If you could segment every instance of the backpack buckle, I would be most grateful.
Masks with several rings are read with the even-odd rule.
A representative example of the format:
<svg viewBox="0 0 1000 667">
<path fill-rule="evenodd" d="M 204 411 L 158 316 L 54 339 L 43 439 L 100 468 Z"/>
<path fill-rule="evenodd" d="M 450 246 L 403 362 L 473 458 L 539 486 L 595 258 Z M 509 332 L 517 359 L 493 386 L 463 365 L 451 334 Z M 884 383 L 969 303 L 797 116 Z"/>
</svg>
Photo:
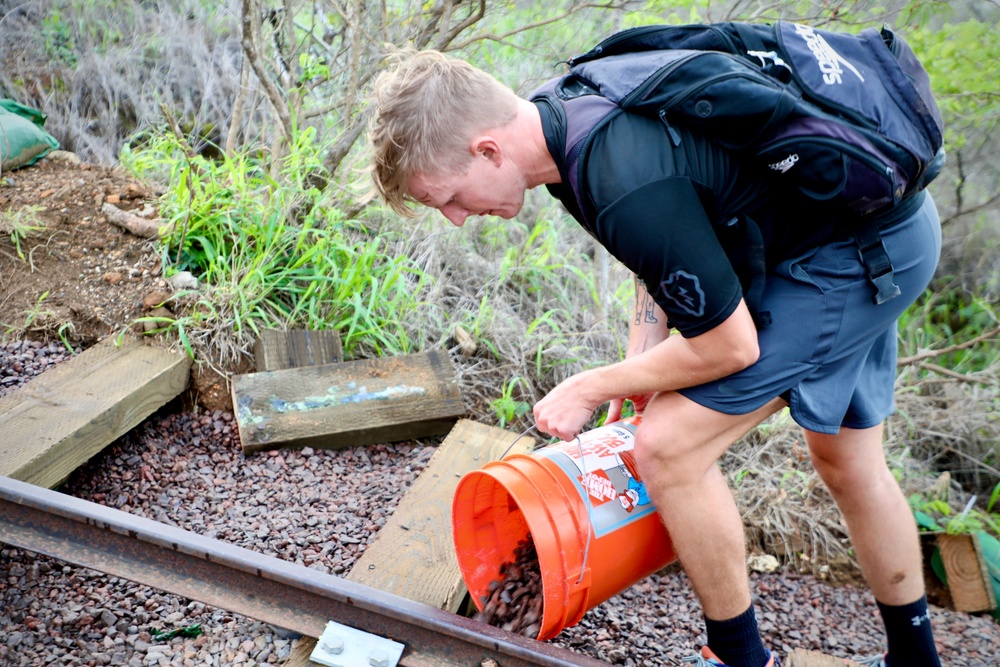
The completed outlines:
<svg viewBox="0 0 1000 667">
<path fill-rule="evenodd" d="M 877 276 L 869 274 L 869 279 L 875 289 L 875 293 L 873 297 L 873 301 L 875 305 L 880 305 L 900 295 L 902 290 L 893 282 L 893 273 L 891 270 L 881 275 Z"/>
<path fill-rule="evenodd" d="M 867 272 L 867 277 L 875 290 L 873 301 L 875 305 L 880 305 L 900 295 L 902 290 L 894 283 L 893 267 L 889 258 L 879 231 L 878 226 L 874 219 L 869 218 L 858 229 L 855 236 L 862 260 Z"/>
</svg>

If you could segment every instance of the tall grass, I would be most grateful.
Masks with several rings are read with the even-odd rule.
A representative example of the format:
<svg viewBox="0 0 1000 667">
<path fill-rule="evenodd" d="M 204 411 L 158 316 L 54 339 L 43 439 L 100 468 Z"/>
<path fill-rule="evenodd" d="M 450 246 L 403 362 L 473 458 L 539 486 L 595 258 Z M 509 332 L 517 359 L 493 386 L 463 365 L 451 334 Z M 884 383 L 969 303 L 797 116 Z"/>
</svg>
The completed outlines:
<svg viewBox="0 0 1000 667">
<path fill-rule="evenodd" d="M 319 160 L 310 129 L 302 132 L 281 165 L 276 179 L 252 154 L 242 153 L 215 162 L 192 154 L 169 131 L 152 134 L 141 148 L 124 150 L 121 163 L 139 176 L 170 184 L 161 201 L 161 213 L 174 227 L 160 249 L 167 277 L 182 270 L 192 273 L 204 287 L 181 297 L 188 305 L 185 316 L 169 325 L 193 354 L 197 348 L 223 365 L 246 352 L 261 329 L 297 327 L 339 330 L 346 354 L 400 354 L 412 351 L 420 339 L 419 297 L 429 278 L 399 250 L 404 238 L 387 230 L 375 235 L 357 222 L 346 220 L 334 201 L 301 181 L 303 163 Z"/>
</svg>

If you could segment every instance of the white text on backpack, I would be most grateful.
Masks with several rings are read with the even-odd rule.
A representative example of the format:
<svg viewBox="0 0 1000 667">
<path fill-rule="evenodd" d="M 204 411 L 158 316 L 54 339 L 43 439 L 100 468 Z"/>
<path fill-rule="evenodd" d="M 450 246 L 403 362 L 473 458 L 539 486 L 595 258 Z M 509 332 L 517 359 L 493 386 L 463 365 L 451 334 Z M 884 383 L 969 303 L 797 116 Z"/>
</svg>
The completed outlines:
<svg viewBox="0 0 1000 667">
<path fill-rule="evenodd" d="M 799 24 L 795 24 L 796 31 L 805 41 L 807 46 L 816 58 L 825 83 L 829 85 L 842 84 L 843 66 L 851 71 L 864 83 L 864 78 L 858 70 L 849 62 L 837 53 L 820 34 L 816 34 L 812 27 Z"/>
</svg>

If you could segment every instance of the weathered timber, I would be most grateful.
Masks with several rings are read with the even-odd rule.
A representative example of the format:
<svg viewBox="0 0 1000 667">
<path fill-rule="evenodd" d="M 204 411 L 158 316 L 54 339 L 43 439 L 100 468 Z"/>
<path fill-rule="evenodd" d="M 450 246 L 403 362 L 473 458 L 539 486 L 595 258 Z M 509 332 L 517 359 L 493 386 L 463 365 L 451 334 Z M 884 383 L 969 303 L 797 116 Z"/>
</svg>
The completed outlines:
<svg viewBox="0 0 1000 667">
<path fill-rule="evenodd" d="M 397 508 L 352 568 L 347 579 L 451 612 L 458 610 L 467 592 L 457 562 L 451 527 L 452 503 L 459 480 L 465 474 L 501 457 L 509 447 L 512 454 L 530 451 L 536 442 L 530 437 L 519 438 L 515 444 L 516 434 L 467 420 L 460 420 L 438 448 L 427 466 L 403 497 Z"/>
<path fill-rule="evenodd" d="M 335 330 L 263 330 L 255 344 L 254 351 L 256 370 L 260 372 L 337 363 L 343 361 L 342 343 L 339 333 Z"/>
<path fill-rule="evenodd" d="M 50 370 L 27 385 L 0 400 L 0 475 L 48 488 L 54 488 L 78 467 L 184 390 L 188 383 L 190 360 L 186 355 L 148 346 L 129 338 L 124 338 L 119 348 L 111 337 Z"/>
<path fill-rule="evenodd" d="M 404 440 L 447 433 L 465 411 L 453 365 L 446 352 L 430 351 L 397 357 L 355 361 L 242 375 L 232 378 L 232 394 L 243 451 L 247 453 L 284 447 L 303 447 L 334 448 Z"/>
<path fill-rule="evenodd" d="M 439 447 L 426 467 L 400 501 L 395 511 L 346 576 L 348 580 L 452 612 L 457 612 L 467 593 L 457 562 L 451 530 L 451 507 L 454 494 L 461 476 L 509 453 L 526 453 L 536 445 L 535 440 L 468 420 L 460 420 Z M 294 649 L 285 667 L 303 667 L 311 664 L 309 657 L 315 645 L 315 639 L 303 638 Z"/>
<path fill-rule="evenodd" d="M 942 534 L 937 536 L 937 542 L 947 579 L 947 584 L 955 610 L 969 612 L 990 611 L 998 606 L 994 595 L 988 572 L 978 539 L 975 535 L 969 534 L 950 535 Z"/>
<path fill-rule="evenodd" d="M 818 652 L 801 649 L 795 649 L 789 655 L 784 664 L 788 667 L 860 667 L 857 663 L 843 658 L 835 658 Z"/>
</svg>

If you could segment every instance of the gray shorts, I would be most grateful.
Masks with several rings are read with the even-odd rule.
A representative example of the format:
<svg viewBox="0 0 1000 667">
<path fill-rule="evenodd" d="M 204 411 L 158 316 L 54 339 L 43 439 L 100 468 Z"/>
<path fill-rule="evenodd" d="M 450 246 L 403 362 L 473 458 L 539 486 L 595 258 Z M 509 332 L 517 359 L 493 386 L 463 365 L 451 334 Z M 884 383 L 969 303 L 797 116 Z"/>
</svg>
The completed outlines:
<svg viewBox="0 0 1000 667">
<path fill-rule="evenodd" d="M 772 315 L 770 326 L 758 332 L 761 357 L 753 366 L 722 379 L 679 391 L 693 401 L 726 414 L 746 414 L 782 395 L 789 403 L 792 418 L 803 428 L 826 434 L 837 434 L 841 426 L 860 430 L 880 423 L 893 412 L 897 349 L 897 319 L 926 288 L 936 268 L 941 246 L 941 231 L 937 211 L 930 195 L 912 215 L 880 231 L 894 270 L 894 280 L 903 294 L 879 306 L 872 303 L 873 292 L 854 240 L 844 240 L 815 248 L 804 256 L 781 263 L 768 277 L 761 308 Z"/>
</svg>

